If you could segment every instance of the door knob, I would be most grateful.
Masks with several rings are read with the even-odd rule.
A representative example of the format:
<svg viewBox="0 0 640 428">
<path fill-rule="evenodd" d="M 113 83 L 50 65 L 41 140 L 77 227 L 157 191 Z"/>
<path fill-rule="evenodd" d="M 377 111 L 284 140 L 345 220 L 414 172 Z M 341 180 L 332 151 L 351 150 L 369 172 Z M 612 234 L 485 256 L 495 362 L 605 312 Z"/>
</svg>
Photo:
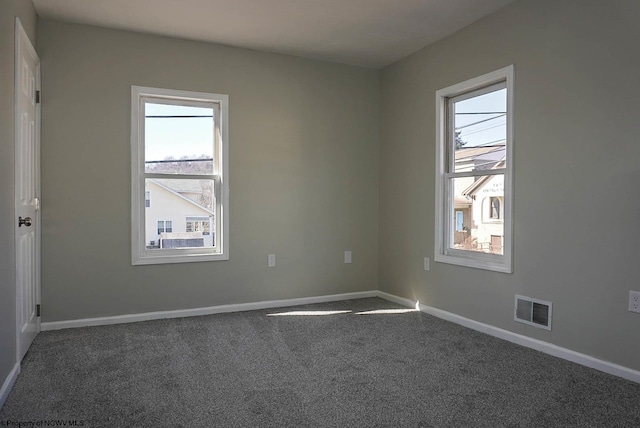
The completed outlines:
<svg viewBox="0 0 640 428">
<path fill-rule="evenodd" d="M 18 227 L 22 227 L 23 225 L 28 227 L 32 225 L 32 221 L 31 217 L 25 217 L 24 219 L 21 217 L 19 217 Z"/>
</svg>

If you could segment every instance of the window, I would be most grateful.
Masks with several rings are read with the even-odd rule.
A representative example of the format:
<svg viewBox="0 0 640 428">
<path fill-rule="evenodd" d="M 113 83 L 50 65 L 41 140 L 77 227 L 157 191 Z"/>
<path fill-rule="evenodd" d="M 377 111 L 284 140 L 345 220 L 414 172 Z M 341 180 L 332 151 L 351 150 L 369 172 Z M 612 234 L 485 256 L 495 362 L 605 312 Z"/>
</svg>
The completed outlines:
<svg viewBox="0 0 640 428">
<path fill-rule="evenodd" d="M 512 250 L 513 158 L 513 65 L 506 68 L 436 91 L 436 224 L 435 261 L 503 272 L 512 272 L 511 255 Z M 467 223 L 461 228 L 462 220 Z"/>
<path fill-rule="evenodd" d="M 158 221 L 157 224 L 157 234 L 159 235 L 163 233 L 171 233 L 172 231 L 172 221 Z"/>
<path fill-rule="evenodd" d="M 464 225 L 463 227 L 464 221 L 464 212 L 462 211 L 456 211 L 456 231 L 463 231 L 464 229 Z"/>
<path fill-rule="evenodd" d="M 490 197 L 490 207 L 489 218 L 494 219 L 500 219 L 500 202 L 499 198 L 495 197 Z"/>
<path fill-rule="evenodd" d="M 132 86 L 131 112 L 132 182 L 132 261 L 133 265 L 224 260 L 229 259 L 228 170 L 228 95 L 223 95 Z M 153 192 L 154 204 L 149 200 Z"/>
<path fill-rule="evenodd" d="M 186 222 L 186 232 L 200 232 L 204 235 L 210 235 L 211 225 L 211 217 L 187 217 Z"/>
</svg>

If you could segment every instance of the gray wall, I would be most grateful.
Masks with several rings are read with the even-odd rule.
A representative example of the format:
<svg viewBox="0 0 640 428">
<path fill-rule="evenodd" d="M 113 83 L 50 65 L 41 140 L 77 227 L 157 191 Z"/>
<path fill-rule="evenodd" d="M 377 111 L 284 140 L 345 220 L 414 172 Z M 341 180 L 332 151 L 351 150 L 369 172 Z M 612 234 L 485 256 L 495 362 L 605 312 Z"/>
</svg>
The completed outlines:
<svg viewBox="0 0 640 428">
<path fill-rule="evenodd" d="M 381 123 L 380 234 L 380 289 L 476 320 L 640 370 L 640 316 L 627 311 L 628 290 L 640 290 L 639 246 L 640 184 L 640 57 L 637 53 L 640 36 L 640 3 L 635 0 L 522 0 L 381 71 Z M 514 274 L 502 274 L 433 262 L 429 273 L 422 270 L 422 257 L 434 255 L 435 90 L 514 63 L 515 67 L 515 203 Z M 513 305 L 515 293 L 554 302 L 553 331 L 549 332 L 513 322 Z"/>
<path fill-rule="evenodd" d="M 351 292 L 377 289 L 379 71 L 182 40 L 41 20 L 38 27 L 43 79 L 42 136 L 43 225 L 42 234 L 42 288 L 43 322 Z M 130 266 L 130 85 L 137 85 L 230 94 L 230 261 L 144 266 Z M 277 254 L 277 267 L 266 268 L 267 253 Z M 353 265 L 343 264 L 343 250 L 353 250 Z"/>
<path fill-rule="evenodd" d="M 19 17 L 23 26 L 34 46 L 36 41 L 36 16 L 31 0 L 1 0 L 0 5 L 0 202 L 0 250 L 0 387 L 16 363 L 16 336 L 15 249 L 14 184 L 14 52 L 15 16 Z"/>
</svg>

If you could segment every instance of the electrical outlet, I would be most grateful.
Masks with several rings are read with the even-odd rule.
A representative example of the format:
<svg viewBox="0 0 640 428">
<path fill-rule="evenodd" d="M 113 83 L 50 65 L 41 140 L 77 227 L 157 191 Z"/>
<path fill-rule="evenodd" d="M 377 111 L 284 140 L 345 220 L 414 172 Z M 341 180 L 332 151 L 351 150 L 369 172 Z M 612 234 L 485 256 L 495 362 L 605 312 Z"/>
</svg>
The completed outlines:
<svg viewBox="0 0 640 428">
<path fill-rule="evenodd" d="M 349 264 L 352 263 L 352 251 L 348 250 L 346 251 L 344 251 L 344 262 L 345 264 Z"/>
<path fill-rule="evenodd" d="M 640 292 L 634 291 L 630 291 L 629 294 L 629 311 L 637 313 L 640 313 Z"/>
<path fill-rule="evenodd" d="M 275 254 L 268 254 L 268 261 L 267 266 L 270 267 L 275 267 L 276 263 L 276 258 Z"/>
<path fill-rule="evenodd" d="M 430 269 L 430 259 L 427 257 L 425 257 L 424 260 L 424 269 L 425 271 L 429 271 Z"/>
</svg>

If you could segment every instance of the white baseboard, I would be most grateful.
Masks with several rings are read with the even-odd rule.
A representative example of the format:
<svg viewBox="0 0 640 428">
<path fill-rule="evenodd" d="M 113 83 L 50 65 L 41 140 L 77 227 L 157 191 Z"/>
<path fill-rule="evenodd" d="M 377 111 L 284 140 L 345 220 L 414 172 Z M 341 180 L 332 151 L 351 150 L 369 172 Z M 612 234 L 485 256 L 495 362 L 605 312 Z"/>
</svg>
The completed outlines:
<svg viewBox="0 0 640 428">
<path fill-rule="evenodd" d="M 127 323 L 160 319 L 177 318 L 235 312 L 275 308 L 354 299 L 375 297 L 379 296 L 377 291 L 366 291 L 362 292 L 358 292 L 281 300 L 276 300 L 236 304 L 222 305 L 209 307 L 178 310 L 152 312 L 104 317 L 71 320 L 52 322 L 45 322 L 41 324 L 41 331 L 45 331 L 62 329 Z"/>
<path fill-rule="evenodd" d="M 13 368 L 8 375 L 4 382 L 0 391 L 0 409 L 2 408 L 15 382 L 20 371 L 20 364 L 16 363 Z"/>
<path fill-rule="evenodd" d="M 393 295 L 385 292 L 379 291 L 377 293 L 377 297 L 381 298 L 385 300 L 393 302 L 407 307 L 416 308 L 416 303 L 418 302 L 414 302 L 409 299 L 404 298 Z"/>
<path fill-rule="evenodd" d="M 546 342 L 482 323 L 442 310 L 425 305 L 419 304 L 419 309 L 423 312 L 434 316 L 492 336 L 551 355 L 557 357 L 611 374 L 635 382 L 640 383 L 640 371 L 629 368 L 568 349 Z M 409 307 L 416 307 L 416 302 L 403 298 L 379 291 L 378 297 Z"/>
</svg>

